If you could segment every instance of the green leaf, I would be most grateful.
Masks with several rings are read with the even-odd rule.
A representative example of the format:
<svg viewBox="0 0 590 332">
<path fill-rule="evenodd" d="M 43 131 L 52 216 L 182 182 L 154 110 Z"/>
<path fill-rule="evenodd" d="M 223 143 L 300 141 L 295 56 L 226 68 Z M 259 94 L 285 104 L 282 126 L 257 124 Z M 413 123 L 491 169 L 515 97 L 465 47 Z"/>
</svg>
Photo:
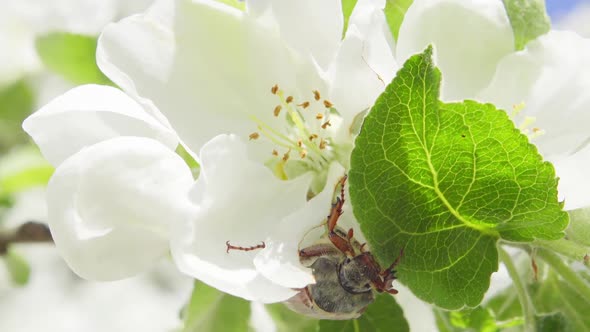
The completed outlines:
<svg viewBox="0 0 590 332">
<path fill-rule="evenodd" d="M 539 283 L 535 283 L 530 286 L 533 301 L 538 314 L 543 314 L 550 315 L 559 312 L 566 317 L 560 320 L 558 317 L 544 317 L 541 321 L 537 320 L 538 325 L 540 321 L 544 326 L 537 325 L 539 331 L 590 331 L 590 315 L 588 315 L 588 308 L 590 308 L 590 299 L 584 297 L 568 283 L 557 277 L 557 273 L 551 273 L 548 278 Z M 557 324 L 563 328 L 558 330 L 549 329 Z"/>
<path fill-rule="evenodd" d="M 45 186 L 53 173 L 54 169 L 41 155 L 39 151 L 35 146 L 29 145 L 23 145 L 0 158 L 0 198 L 6 199 L 16 193 L 38 186 Z"/>
<path fill-rule="evenodd" d="M 22 121 L 33 111 L 34 103 L 34 97 L 33 92 L 27 83 L 22 80 L 0 89 L 0 152 L 6 151 L 13 146 L 27 141 L 28 137 L 21 128 Z"/>
<path fill-rule="evenodd" d="M 566 229 L 567 238 L 572 241 L 586 246 L 590 246 L 590 208 L 584 208 L 568 211 L 570 216 L 570 223 L 567 230 Z"/>
<path fill-rule="evenodd" d="M 209 331 L 213 332 L 222 331 L 249 331 L 250 303 L 246 300 L 229 295 L 219 291 L 200 282 L 196 282 L 188 305 L 185 309 L 184 316 L 184 325 L 183 332 L 205 332 Z"/>
<path fill-rule="evenodd" d="M 329 332 L 336 331 L 340 332 L 379 331 L 387 332 L 394 330 L 398 332 L 409 331 L 409 326 L 403 314 L 402 308 L 397 303 L 392 295 L 385 294 L 376 297 L 375 302 L 368 307 L 365 313 L 359 319 L 341 321 L 327 320 L 321 320 L 319 326 L 319 332 Z"/>
<path fill-rule="evenodd" d="M 557 312 L 559 313 L 554 313 L 535 316 L 536 324 L 536 332 L 544 332 L 567 331 L 575 331 L 571 327 L 565 316 L 561 313 Z"/>
<path fill-rule="evenodd" d="M 9 273 L 14 284 L 20 286 L 24 285 L 28 282 L 30 275 L 31 270 L 29 265 L 27 261 L 21 256 L 9 248 L 5 255 L 2 256 Z"/>
<path fill-rule="evenodd" d="M 522 50 L 528 42 L 549 31 L 551 27 L 549 16 L 547 14 L 544 0 L 503 0 L 504 5 L 514 33 L 515 45 L 516 50 Z"/>
<path fill-rule="evenodd" d="M 230 6 L 240 10 L 243 11 L 246 9 L 246 5 L 245 1 L 233 0 L 217 0 L 218 2 L 223 3 Z"/>
<path fill-rule="evenodd" d="M 479 304 L 489 286 L 491 272 L 497 271 L 498 259 L 495 244 L 499 238 L 514 241 L 531 241 L 535 239 L 559 239 L 569 219 L 557 199 L 557 181 L 552 164 L 543 161 L 536 149 L 514 125 L 507 115 L 490 104 L 482 104 L 472 101 L 445 104 L 439 101 L 440 72 L 432 63 L 432 47 L 423 53 L 411 57 L 376 102 L 366 118 L 352 153 L 349 176 L 350 194 L 354 212 L 373 252 L 384 266 L 393 262 L 404 247 L 404 254 L 398 267 L 400 281 L 412 289 L 414 294 L 426 301 L 447 309 L 458 309 L 466 305 L 474 308 Z"/>
<path fill-rule="evenodd" d="M 349 19 L 352 13 L 357 2 L 357 0 L 341 0 L 342 10 L 344 22 L 342 36 L 342 38 L 344 38 L 348 27 Z"/>
<path fill-rule="evenodd" d="M 276 332 L 316 332 L 318 328 L 319 320 L 306 317 L 300 314 L 296 313 L 289 309 L 283 304 L 279 303 L 275 304 L 266 305 L 266 308 L 276 325 Z"/>
<path fill-rule="evenodd" d="M 62 32 L 55 32 L 37 38 L 36 43 L 36 49 L 44 65 L 49 69 L 75 84 L 86 84 L 91 83 L 113 85 L 113 83 L 101 72 L 96 63 L 95 56 L 97 44 L 97 38 L 92 36 L 81 35 Z"/>
<path fill-rule="evenodd" d="M 396 41 L 397 41 L 399 33 L 399 29 L 403 21 L 406 12 L 413 2 L 413 0 L 387 0 L 384 10 L 384 13 L 390 30 Z"/>
</svg>

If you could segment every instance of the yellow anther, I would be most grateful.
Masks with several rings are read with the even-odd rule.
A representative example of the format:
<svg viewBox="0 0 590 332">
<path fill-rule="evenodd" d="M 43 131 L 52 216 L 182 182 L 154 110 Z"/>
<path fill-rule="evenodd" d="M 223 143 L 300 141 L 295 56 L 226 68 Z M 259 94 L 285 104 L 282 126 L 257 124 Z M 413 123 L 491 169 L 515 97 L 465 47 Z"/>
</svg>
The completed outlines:
<svg viewBox="0 0 590 332">
<path fill-rule="evenodd" d="M 299 106 L 305 109 L 305 108 L 309 107 L 310 103 L 309 101 L 306 101 L 302 103 L 297 105 L 298 106 Z"/>
<path fill-rule="evenodd" d="M 327 142 L 323 139 L 321 139 L 319 146 L 320 149 L 325 149 L 327 144 Z"/>
<path fill-rule="evenodd" d="M 278 151 L 274 149 L 272 151 L 272 155 L 274 156 L 278 156 Z"/>
<path fill-rule="evenodd" d="M 278 90 L 279 89 L 278 84 L 275 84 L 271 89 L 271 93 L 275 95 L 277 94 Z"/>
<path fill-rule="evenodd" d="M 313 91 L 314 97 L 314 99 L 317 101 L 319 101 L 321 98 L 319 91 L 315 90 Z"/>
<path fill-rule="evenodd" d="M 280 105 L 278 105 L 274 108 L 273 113 L 275 117 L 278 117 L 282 109 L 282 106 Z"/>
<path fill-rule="evenodd" d="M 326 108 L 330 108 L 334 106 L 333 105 L 330 101 L 326 100 L 324 100 L 323 103 Z"/>
<path fill-rule="evenodd" d="M 318 135 L 317 134 L 313 134 L 309 136 L 309 140 L 312 141 L 317 138 L 318 138 Z"/>
<path fill-rule="evenodd" d="M 304 150 L 301 150 L 300 155 L 300 156 L 303 160 L 307 155 L 307 152 L 304 148 Z"/>
<path fill-rule="evenodd" d="M 324 117 L 322 113 L 318 113 L 316 116 L 316 119 L 320 120 L 324 118 L 322 117 Z"/>
<path fill-rule="evenodd" d="M 331 124 L 329 120 L 325 122 L 321 125 L 322 129 L 325 129 L 329 126 L 331 126 Z"/>
<path fill-rule="evenodd" d="M 290 153 L 291 149 L 290 149 L 283 155 L 282 159 L 285 163 L 289 158 Z"/>
<path fill-rule="evenodd" d="M 302 141 L 300 138 L 297 142 L 298 147 L 302 147 Z"/>
<path fill-rule="evenodd" d="M 254 132 L 249 135 L 249 140 L 255 140 L 259 138 L 260 136 L 260 134 L 256 132 Z"/>
<path fill-rule="evenodd" d="M 291 103 L 293 100 L 293 96 L 288 96 L 285 101 L 287 102 L 285 103 Z"/>
</svg>

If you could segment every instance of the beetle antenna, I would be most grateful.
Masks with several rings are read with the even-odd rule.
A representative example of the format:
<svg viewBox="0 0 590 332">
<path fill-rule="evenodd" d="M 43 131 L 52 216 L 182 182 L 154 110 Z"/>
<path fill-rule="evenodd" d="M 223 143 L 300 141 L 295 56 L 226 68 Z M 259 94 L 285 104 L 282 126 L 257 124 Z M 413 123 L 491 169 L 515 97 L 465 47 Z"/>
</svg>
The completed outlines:
<svg viewBox="0 0 590 332">
<path fill-rule="evenodd" d="M 250 251 L 258 249 L 262 249 L 266 247 L 266 245 L 264 241 L 261 242 L 261 244 L 249 247 L 245 247 L 235 246 L 231 245 L 229 240 L 225 242 L 227 247 L 226 251 L 228 254 L 230 250 Z"/>
</svg>

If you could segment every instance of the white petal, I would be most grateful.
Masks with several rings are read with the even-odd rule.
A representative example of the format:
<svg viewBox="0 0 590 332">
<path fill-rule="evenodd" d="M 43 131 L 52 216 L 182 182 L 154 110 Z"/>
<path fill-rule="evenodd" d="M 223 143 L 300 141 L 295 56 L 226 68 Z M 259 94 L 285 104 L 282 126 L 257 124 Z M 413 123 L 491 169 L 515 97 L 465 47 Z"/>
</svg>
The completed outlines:
<svg viewBox="0 0 590 332">
<path fill-rule="evenodd" d="M 55 166 L 59 165 L 62 161 L 85 147 L 104 140 L 120 136 L 143 136 L 156 139 L 172 149 L 176 147 L 178 141 L 174 132 L 164 126 L 145 112 L 143 108 L 132 99 L 116 88 L 96 85 L 84 85 L 75 88 L 58 97 L 30 116 L 23 123 L 23 128 L 34 140 L 41 149 L 44 156 Z"/>
<path fill-rule="evenodd" d="M 305 204 L 302 208 L 282 219 L 278 225 L 274 227 L 266 242 L 266 249 L 261 251 L 254 260 L 257 269 L 267 278 L 273 282 L 289 288 L 301 288 L 315 282 L 310 269 L 303 266 L 300 262 L 299 255 L 300 245 L 308 233 L 315 228 L 324 232 L 326 219 L 330 212 L 335 186 L 344 174 L 344 169 L 338 164 L 333 164 L 326 187 L 321 193 Z"/>
<path fill-rule="evenodd" d="M 57 247 L 72 270 L 84 278 L 96 280 L 115 280 L 135 275 L 150 266 L 168 251 L 170 225 L 186 217 L 189 205 L 186 195 L 193 182 L 191 172 L 182 159 L 162 144 L 152 139 L 135 137 L 118 137 L 87 147 L 66 160 L 58 167 L 49 184 L 47 191 L 49 224 Z"/>
<path fill-rule="evenodd" d="M 265 302 L 279 302 L 287 299 L 295 294 L 294 290 L 276 285 L 264 277 L 256 270 L 253 261 L 256 251 L 246 251 L 233 250 L 226 253 L 226 240 L 236 246 L 248 247 L 260 244 L 280 220 L 304 205 L 309 181 L 306 177 L 291 181 L 280 181 L 264 165 L 252 161 L 248 158 L 246 145 L 233 135 L 220 135 L 206 144 L 200 151 L 201 167 L 200 177 L 190 193 L 197 211 L 193 220 L 184 224 L 173 233 L 172 252 L 177 264 L 182 271 L 210 285 L 230 294 L 250 300 Z"/>
<path fill-rule="evenodd" d="M 528 44 L 525 50 L 508 56 L 499 63 L 497 71 L 490 85 L 480 93 L 479 99 L 494 103 L 497 106 L 511 112 L 513 105 L 523 102 L 525 106 L 520 116 L 515 119 L 518 125 L 522 122 L 524 116 L 534 116 L 536 121 L 531 125 L 545 131 L 544 135 L 535 138 L 532 142 L 536 144 L 545 156 L 568 155 L 580 149 L 587 141 L 590 136 L 588 129 L 590 125 L 590 75 L 590 39 L 585 39 L 572 32 L 551 31 Z"/>
<path fill-rule="evenodd" d="M 560 199 L 565 200 L 565 210 L 571 210 L 590 206 L 590 175 L 588 171 L 590 168 L 590 146 L 586 146 L 585 148 L 574 154 L 566 157 L 559 157 L 551 160 L 555 167 L 556 173 L 559 178 L 558 190 Z"/>
<path fill-rule="evenodd" d="M 513 51 L 514 47 L 513 33 L 502 0 L 475 0 L 471 1 L 457 0 L 415 0 L 406 13 L 399 32 L 396 56 L 400 63 L 413 54 L 421 52 L 430 44 L 435 44 L 437 64 L 441 69 L 443 74 L 442 95 L 445 100 L 471 98 L 481 89 L 486 86 L 494 73 L 498 61 L 505 55 Z"/>
<path fill-rule="evenodd" d="M 348 127 L 355 115 L 371 107 L 390 81 L 398 68 L 397 64 L 393 56 L 387 36 L 390 34 L 381 10 L 375 7 L 373 12 L 364 14 L 370 16 L 364 18 L 365 22 L 360 27 L 363 31 L 355 24 L 349 26 L 346 37 L 343 41 L 338 52 L 337 56 L 330 69 L 331 90 L 330 99 L 346 121 L 345 126 Z M 355 16 L 360 21 L 361 13 Z"/>
<path fill-rule="evenodd" d="M 279 102 L 278 98 L 270 93 L 270 88 L 277 84 L 296 99 L 301 95 L 300 90 L 310 95 L 315 86 L 298 89 L 300 79 L 297 75 L 298 65 L 276 32 L 245 16 L 243 12 L 215 1 L 196 0 L 192 1 L 178 1 L 174 10 L 173 25 L 160 24 L 148 14 L 129 18 L 108 27 L 101 36 L 97 52 L 98 62 L 104 72 L 126 91 L 131 91 L 152 101 L 170 122 L 175 130 L 192 149 L 196 150 L 213 137 L 222 133 L 236 133 L 245 139 L 257 126 L 251 119 L 252 115 L 267 121 L 273 121 L 272 111 Z"/>
<path fill-rule="evenodd" d="M 325 69 L 334 56 L 341 39 L 343 27 L 343 20 L 341 0 L 325 0 L 321 1 L 313 0 L 273 0 L 272 5 L 273 14 L 280 28 L 281 35 L 287 42 L 292 47 L 299 51 L 303 56 L 310 54 L 317 62 L 322 67 Z"/>
</svg>

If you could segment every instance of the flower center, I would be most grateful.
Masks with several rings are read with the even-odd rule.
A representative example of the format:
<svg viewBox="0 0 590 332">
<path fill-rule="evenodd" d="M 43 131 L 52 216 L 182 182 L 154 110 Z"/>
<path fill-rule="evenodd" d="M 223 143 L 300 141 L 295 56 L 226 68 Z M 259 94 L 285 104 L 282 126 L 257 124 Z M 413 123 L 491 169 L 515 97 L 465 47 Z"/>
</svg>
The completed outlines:
<svg viewBox="0 0 590 332">
<path fill-rule="evenodd" d="M 254 116 L 250 117 L 257 124 L 257 130 L 249 135 L 249 141 L 263 139 L 271 143 L 270 160 L 265 164 L 281 179 L 291 179 L 310 171 L 321 174 L 326 173 L 331 163 L 336 160 L 338 147 L 332 137 L 336 127 L 340 124 L 341 119 L 333 104 L 328 99 L 322 99 L 321 93 L 317 90 L 311 91 L 310 100 L 297 101 L 293 96 L 287 94 L 276 85 L 269 90 L 279 101 L 272 111 L 273 117 L 278 119 L 272 126 Z"/>
</svg>

